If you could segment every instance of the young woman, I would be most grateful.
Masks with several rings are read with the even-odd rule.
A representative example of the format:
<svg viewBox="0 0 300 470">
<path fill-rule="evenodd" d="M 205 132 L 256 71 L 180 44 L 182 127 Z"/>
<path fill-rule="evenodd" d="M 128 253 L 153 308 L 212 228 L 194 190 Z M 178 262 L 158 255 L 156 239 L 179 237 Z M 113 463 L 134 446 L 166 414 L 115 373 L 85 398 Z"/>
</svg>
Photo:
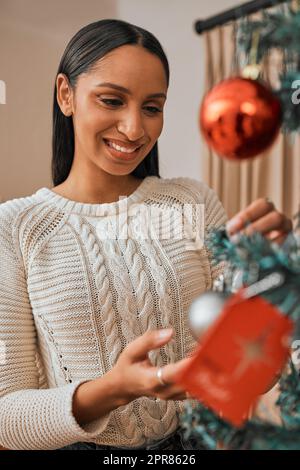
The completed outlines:
<svg viewBox="0 0 300 470">
<path fill-rule="evenodd" d="M 60 63 L 55 84 L 53 118 L 53 187 L 40 189 L 31 196 L 11 200 L 0 205 L 0 341 L 1 349 L 0 386 L 0 444 L 11 449 L 30 449 L 199 448 L 194 441 L 183 442 L 178 420 L 186 397 L 185 390 L 175 384 L 177 373 L 189 363 L 195 343 L 188 326 L 188 309 L 194 298 L 211 287 L 219 269 L 212 269 L 206 248 L 201 243 L 208 228 L 223 225 L 226 219 L 222 206 L 214 192 L 204 184 L 188 178 L 161 179 L 159 175 L 157 142 L 163 128 L 163 115 L 169 83 L 168 61 L 159 42 L 149 31 L 123 21 L 107 19 L 90 24 L 80 30 L 69 42 Z M 259 230 L 269 236 L 283 236 L 291 227 L 290 222 L 276 211 L 270 201 L 258 200 L 231 221 L 230 234 L 242 229 L 246 220 L 252 222 L 246 230 Z M 177 236 L 183 216 L 189 220 L 187 236 Z M 148 218 L 139 216 L 141 207 L 151 214 Z M 164 215 L 172 211 L 168 230 Z M 145 231 L 147 223 L 152 230 Z"/>
</svg>

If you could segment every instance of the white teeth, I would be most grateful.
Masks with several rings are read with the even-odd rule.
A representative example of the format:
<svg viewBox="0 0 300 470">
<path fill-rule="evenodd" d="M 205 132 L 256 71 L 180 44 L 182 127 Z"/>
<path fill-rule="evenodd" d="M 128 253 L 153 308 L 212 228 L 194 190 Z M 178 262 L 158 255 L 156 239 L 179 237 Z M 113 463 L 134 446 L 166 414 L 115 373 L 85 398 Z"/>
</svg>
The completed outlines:
<svg viewBox="0 0 300 470">
<path fill-rule="evenodd" d="M 130 150 L 129 150 L 118 145 L 110 141 L 107 141 L 107 144 L 112 147 L 119 151 L 126 153 L 133 153 L 138 147 L 134 148 L 136 149 Z"/>
</svg>

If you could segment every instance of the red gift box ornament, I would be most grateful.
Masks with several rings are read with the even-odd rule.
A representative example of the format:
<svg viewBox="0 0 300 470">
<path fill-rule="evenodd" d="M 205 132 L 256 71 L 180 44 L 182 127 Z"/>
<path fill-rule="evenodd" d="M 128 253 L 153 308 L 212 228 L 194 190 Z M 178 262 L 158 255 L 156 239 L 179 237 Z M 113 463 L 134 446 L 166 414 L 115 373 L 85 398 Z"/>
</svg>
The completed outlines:
<svg viewBox="0 0 300 470">
<path fill-rule="evenodd" d="M 205 333 L 195 351 L 191 363 L 177 378 L 177 383 L 184 387 L 189 394 L 198 399 L 223 418 L 239 428 L 249 416 L 250 411 L 259 396 L 264 393 L 273 382 L 276 375 L 284 366 L 289 356 L 289 339 L 293 329 L 293 322 L 285 316 L 274 306 L 261 297 L 244 298 L 242 289 L 227 301 L 221 314 L 211 327 Z"/>
</svg>

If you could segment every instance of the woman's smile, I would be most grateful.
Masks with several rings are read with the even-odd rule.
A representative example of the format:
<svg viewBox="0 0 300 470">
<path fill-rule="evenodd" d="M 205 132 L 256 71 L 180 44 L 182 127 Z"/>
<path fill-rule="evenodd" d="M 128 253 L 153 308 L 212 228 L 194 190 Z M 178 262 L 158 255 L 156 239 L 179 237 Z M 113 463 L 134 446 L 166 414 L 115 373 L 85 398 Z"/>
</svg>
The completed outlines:
<svg viewBox="0 0 300 470">
<path fill-rule="evenodd" d="M 103 139 L 107 152 L 114 160 L 123 161 L 128 161 L 130 162 L 136 159 L 140 156 L 140 150 L 142 149 L 143 145 L 139 147 L 135 150 L 134 151 L 130 150 L 125 151 L 125 147 L 118 146 L 110 141 Z M 124 149 L 122 152 L 120 148 Z"/>
</svg>

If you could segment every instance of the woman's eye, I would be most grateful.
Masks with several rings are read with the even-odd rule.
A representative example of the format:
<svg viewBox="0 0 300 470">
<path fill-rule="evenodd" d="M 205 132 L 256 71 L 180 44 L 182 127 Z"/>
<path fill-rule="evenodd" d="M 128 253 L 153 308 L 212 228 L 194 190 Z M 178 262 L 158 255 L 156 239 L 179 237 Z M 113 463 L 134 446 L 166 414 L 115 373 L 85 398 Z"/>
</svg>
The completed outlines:
<svg viewBox="0 0 300 470">
<path fill-rule="evenodd" d="M 145 107 L 149 110 L 152 110 L 148 112 L 150 112 L 155 114 L 156 113 L 160 113 L 163 111 L 155 107 Z"/>
<path fill-rule="evenodd" d="M 102 99 L 101 101 L 105 103 L 106 104 L 114 106 L 117 106 L 118 104 L 122 104 L 122 102 L 118 100 L 110 99 Z"/>
<path fill-rule="evenodd" d="M 112 99 L 102 99 L 101 101 L 108 105 L 115 107 L 121 104 L 122 104 L 122 102 L 118 100 Z M 151 113 L 153 114 L 160 113 L 163 111 L 158 108 L 149 106 L 144 109 L 146 109 Z"/>
</svg>

